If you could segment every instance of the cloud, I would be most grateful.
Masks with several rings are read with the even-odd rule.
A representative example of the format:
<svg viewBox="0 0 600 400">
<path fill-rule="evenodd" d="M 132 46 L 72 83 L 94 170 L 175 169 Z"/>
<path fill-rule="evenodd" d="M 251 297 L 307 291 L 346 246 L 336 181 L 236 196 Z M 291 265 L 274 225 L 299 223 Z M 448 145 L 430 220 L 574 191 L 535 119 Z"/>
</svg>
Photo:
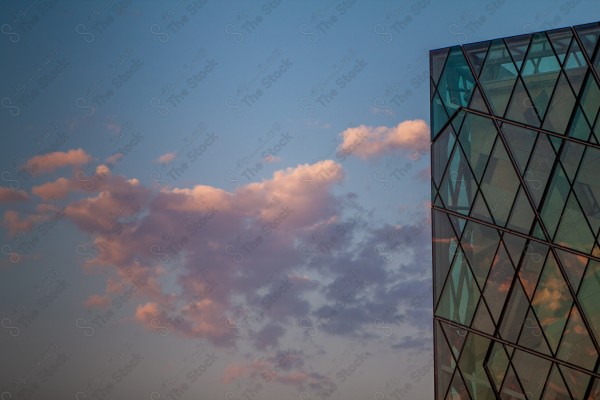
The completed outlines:
<svg viewBox="0 0 600 400">
<path fill-rule="evenodd" d="M 73 149 L 63 152 L 58 151 L 41 155 L 35 156 L 27 161 L 24 167 L 24 169 L 33 174 L 36 175 L 44 173 L 49 173 L 66 166 L 78 166 L 86 164 L 91 161 L 91 156 L 80 148 L 75 150 Z"/>
<path fill-rule="evenodd" d="M 75 192 L 84 196 L 65 202 L 64 217 L 92 238 L 93 260 L 82 264 L 84 268 L 106 273 L 106 293 L 92 296 L 85 301 L 90 305 L 104 304 L 130 285 L 135 288 L 133 321 L 154 332 L 157 326 L 167 328 L 171 334 L 192 338 L 203 338 L 218 346 L 232 348 L 245 344 L 261 351 L 279 346 L 291 332 L 298 332 L 299 321 L 310 319 L 322 334 L 366 338 L 379 334 L 373 323 L 413 287 L 424 287 L 431 255 L 429 221 L 423 217 L 405 225 L 373 225 L 372 212 L 359 206 L 356 194 L 334 195 L 333 188 L 345 178 L 342 166 L 331 160 L 276 170 L 271 177 L 244 185 L 232 191 L 206 185 L 158 190 L 140 183 L 137 179 L 114 175 L 106 165 L 99 165 L 92 175 L 58 179 L 35 187 L 32 193 L 44 199 L 57 198 Z M 418 304 L 410 304 L 391 320 L 420 329 L 430 325 L 431 301 L 424 300 Z M 305 369 L 297 368 L 278 373 L 277 382 L 300 387 L 319 385 L 318 377 Z M 5 213 L 5 223 L 14 232 L 31 226 L 33 216 Z"/>
<path fill-rule="evenodd" d="M 263 162 L 271 164 L 272 163 L 276 163 L 282 161 L 282 160 L 280 157 L 269 154 L 263 158 Z"/>
<path fill-rule="evenodd" d="M 352 154 L 363 159 L 380 156 L 386 153 L 400 150 L 411 151 L 413 158 L 428 151 L 430 143 L 429 128 L 426 122 L 422 120 L 408 120 L 398 124 L 396 127 L 389 128 L 384 126 L 376 127 L 361 125 L 357 127 L 349 128 L 340 134 L 342 137 L 342 142 L 338 148 L 338 153 L 347 155 Z"/>
<path fill-rule="evenodd" d="M 115 164 L 123 158 L 124 156 L 123 154 L 118 152 L 110 156 L 105 159 L 106 164 L 113 165 Z"/>
<path fill-rule="evenodd" d="M 19 212 L 12 210 L 7 210 L 4 214 L 3 226 L 7 229 L 10 235 L 13 236 L 21 232 L 27 232 L 33 228 L 35 224 L 39 224 L 53 219 L 62 218 L 62 211 L 56 205 L 52 204 L 41 203 L 36 206 L 35 211 L 21 218 Z"/>
<path fill-rule="evenodd" d="M 20 202 L 27 201 L 29 197 L 26 191 L 20 190 L 15 190 L 10 188 L 4 187 L 0 187 L 0 203 L 5 203 Z"/>
<path fill-rule="evenodd" d="M 32 189 L 32 193 L 37 196 L 45 200 L 54 199 L 61 199 L 66 197 L 71 189 L 72 185 L 68 179 L 62 177 L 53 182 L 48 182 L 41 185 L 35 186 Z"/>
<path fill-rule="evenodd" d="M 158 157 L 157 161 L 162 164 L 167 164 L 174 160 L 176 156 L 176 153 L 174 152 L 168 152 Z"/>
</svg>

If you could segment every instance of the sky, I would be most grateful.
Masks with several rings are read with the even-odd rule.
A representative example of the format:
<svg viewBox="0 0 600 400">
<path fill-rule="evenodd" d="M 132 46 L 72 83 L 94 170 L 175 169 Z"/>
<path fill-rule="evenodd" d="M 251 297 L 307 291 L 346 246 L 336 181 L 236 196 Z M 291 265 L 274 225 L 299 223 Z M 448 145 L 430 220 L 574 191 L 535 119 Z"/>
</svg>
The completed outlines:
<svg viewBox="0 0 600 400">
<path fill-rule="evenodd" d="M 429 123 L 429 50 L 596 21 L 600 13 L 597 1 L 446 1 L 436 0 L 374 1 L 337 0 L 333 1 L 91 1 L 31 0 L 0 3 L 0 136 L 0 400 L 48 398 L 81 399 L 145 398 L 150 399 L 433 399 Z"/>
</svg>

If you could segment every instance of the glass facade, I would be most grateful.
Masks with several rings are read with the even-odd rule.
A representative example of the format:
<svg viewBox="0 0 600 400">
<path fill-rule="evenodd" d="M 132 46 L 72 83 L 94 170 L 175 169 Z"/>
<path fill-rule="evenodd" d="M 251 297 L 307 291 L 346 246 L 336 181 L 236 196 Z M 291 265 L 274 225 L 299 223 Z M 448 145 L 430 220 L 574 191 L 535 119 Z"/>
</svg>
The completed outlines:
<svg viewBox="0 0 600 400">
<path fill-rule="evenodd" d="M 600 79 L 600 23 L 596 23 L 436 50 L 430 53 L 431 97 L 432 204 L 436 399 L 600 399 Z"/>
</svg>

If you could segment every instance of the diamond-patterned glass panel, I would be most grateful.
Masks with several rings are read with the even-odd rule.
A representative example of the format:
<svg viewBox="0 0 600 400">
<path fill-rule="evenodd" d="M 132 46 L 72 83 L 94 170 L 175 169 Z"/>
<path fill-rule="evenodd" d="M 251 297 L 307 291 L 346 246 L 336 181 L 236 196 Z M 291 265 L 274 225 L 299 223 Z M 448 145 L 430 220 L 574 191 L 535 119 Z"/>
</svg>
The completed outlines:
<svg viewBox="0 0 600 400">
<path fill-rule="evenodd" d="M 431 52 L 432 191 L 435 305 L 437 369 L 436 399 L 595 399 L 600 397 L 600 86 L 600 23 L 584 25 L 442 49 Z"/>
</svg>

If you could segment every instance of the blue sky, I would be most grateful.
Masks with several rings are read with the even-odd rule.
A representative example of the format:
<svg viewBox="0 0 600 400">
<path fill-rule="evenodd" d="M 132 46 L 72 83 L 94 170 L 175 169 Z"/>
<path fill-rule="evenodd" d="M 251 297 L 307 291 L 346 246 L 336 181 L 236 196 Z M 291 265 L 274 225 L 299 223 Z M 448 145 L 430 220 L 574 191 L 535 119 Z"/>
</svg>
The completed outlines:
<svg viewBox="0 0 600 400">
<path fill-rule="evenodd" d="M 600 8 L 595 1 L 351 1 L 143 1 L 75 2 L 48 0 L 2 3 L 0 45 L 2 54 L 0 123 L 2 128 L 0 205 L 2 214 L 0 278 L 0 392 L 3 398 L 174 398 L 352 399 L 433 398 L 428 128 L 429 120 L 428 50 L 437 48 L 596 21 Z"/>
</svg>

